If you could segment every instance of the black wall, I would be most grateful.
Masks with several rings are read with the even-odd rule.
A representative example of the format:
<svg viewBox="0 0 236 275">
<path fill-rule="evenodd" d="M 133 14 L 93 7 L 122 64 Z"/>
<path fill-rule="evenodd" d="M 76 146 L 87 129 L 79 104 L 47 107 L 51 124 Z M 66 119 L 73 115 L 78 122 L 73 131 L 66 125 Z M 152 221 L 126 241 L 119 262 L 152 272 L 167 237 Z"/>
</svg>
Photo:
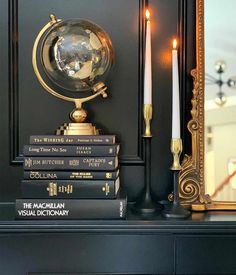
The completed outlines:
<svg viewBox="0 0 236 275">
<path fill-rule="evenodd" d="M 109 97 L 105 100 L 98 98 L 86 105 L 92 121 L 103 129 L 106 133 L 117 134 L 122 147 L 121 158 L 121 183 L 127 188 L 130 201 L 134 200 L 141 191 L 143 186 L 143 167 L 142 136 L 143 128 L 142 111 L 143 41 L 144 9 L 147 4 L 144 0 L 35 0 L 0 0 L 0 64 L 1 68 L 0 77 L 0 125 L 1 129 L 0 140 L 0 201 L 13 201 L 20 196 L 20 180 L 22 176 L 22 160 L 21 153 L 23 145 L 28 143 L 30 134 L 51 134 L 61 124 L 68 121 L 68 114 L 73 108 L 72 104 L 62 101 L 45 92 L 36 79 L 31 64 L 31 51 L 34 40 L 39 30 L 48 22 L 50 13 L 55 13 L 58 18 L 66 19 L 73 18 L 83 18 L 93 21 L 105 29 L 112 39 L 116 55 L 115 65 L 108 77 L 107 81 Z M 171 189 L 169 169 L 171 162 L 171 156 L 169 150 L 171 131 L 171 44 L 174 35 L 180 37 L 180 74 L 182 103 L 183 133 L 185 152 L 190 153 L 190 138 L 186 130 L 186 123 L 190 116 L 192 81 L 189 75 L 190 70 L 195 67 L 195 0 L 149 0 L 152 13 L 153 92 L 153 101 L 154 117 L 152 125 L 153 136 L 152 157 L 152 185 L 154 197 L 159 200 L 165 200 Z"/>
</svg>

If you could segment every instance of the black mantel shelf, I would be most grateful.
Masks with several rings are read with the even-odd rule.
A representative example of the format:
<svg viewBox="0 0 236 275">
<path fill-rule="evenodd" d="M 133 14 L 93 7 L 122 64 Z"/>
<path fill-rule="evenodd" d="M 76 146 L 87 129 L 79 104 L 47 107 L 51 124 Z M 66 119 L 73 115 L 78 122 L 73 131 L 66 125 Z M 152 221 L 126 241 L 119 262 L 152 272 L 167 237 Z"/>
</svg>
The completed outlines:
<svg viewBox="0 0 236 275">
<path fill-rule="evenodd" d="M 184 234 L 208 234 L 227 233 L 236 234 L 236 212 L 232 211 L 227 211 L 197 212 L 193 213 L 189 219 L 185 220 L 167 220 L 163 218 L 158 214 L 149 219 L 133 214 L 129 210 L 127 220 L 49 220 L 15 220 L 14 216 L 15 210 L 14 202 L 10 204 L 0 204 L 0 232 L 14 232 L 18 233 L 35 232 L 58 232 L 56 233 L 67 232 L 94 233 L 125 233 L 129 234 L 150 233 L 150 234 L 157 233 Z"/>
<path fill-rule="evenodd" d="M 13 275 L 17 274 L 22 275 L 33 271 L 37 274 L 47 274 L 51 272 L 66 272 L 64 274 L 138 274 L 176 274 L 180 275 L 199 274 L 205 274 L 236 275 L 235 257 L 236 245 L 236 212 L 217 212 L 195 213 L 187 220 L 166 220 L 157 214 L 149 220 L 133 214 L 129 210 L 127 220 L 28 220 L 14 220 L 15 204 L 2 204 L 0 206 L 0 263 L 1 269 L 0 274 Z M 11 260 L 11 265 L 7 259 Z"/>
</svg>

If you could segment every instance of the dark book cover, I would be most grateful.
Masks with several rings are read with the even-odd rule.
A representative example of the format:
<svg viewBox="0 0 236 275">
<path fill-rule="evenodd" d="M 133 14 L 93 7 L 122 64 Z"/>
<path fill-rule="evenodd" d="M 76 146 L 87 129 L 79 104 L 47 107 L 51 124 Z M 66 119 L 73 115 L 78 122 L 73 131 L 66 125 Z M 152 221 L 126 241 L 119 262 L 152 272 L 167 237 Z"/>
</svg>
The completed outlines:
<svg viewBox="0 0 236 275">
<path fill-rule="evenodd" d="M 56 199 L 58 200 L 50 199 L 16 199 L 16 219 L 26 219 L 30 220 L 34 219 L 43 220 L 56 220 L 63 219 L 61 220 L 70 219 L 123 219 L 126 217 L 127 203 L 127 199 L 126 195 L 123 191 L 119 193 L 117 199 L 110 200 L 104 199 Z"/>
<path fill-rule="evenodd" d="M 24 179 L 29 180 L 56 180 L 54 179 L 61 180 L 112 180 L 116 180 L 119 175 L 119 170 L 114 171 L 64 171 L 24 171 Z"/>
<path fill-rule="evenodd" d="M 98 157 L 107 156 L 114 156 L 118 155 L 120 146 L 118 145 L 80 145 L 76 146 L 72 145 L 25 145 L 23 149 L 23 155 L 26 156 L 80 156 L 100 156 Z"/>
<path fill-rule="evenodd" d="M 105 145 L 114 144 L 115 144 L 116 140 L 116 136 L 114 135 L 79 135 L 81 136 L 75 135 L 76 136 L 70 135 L 66 136 L 54 135 L 33 135 L 35 136 L 30 136 L 30 144 L 42 144 L 44 145 L 49 144 L 56 145 L 56 144 L 60 145 L 64 144 L 65 145 L 76 145 L 80 144 L 101 145 L 107 144 Z"/>
<path fill-rule="evenodd" d="M 61 157 L 24 157 L 24 169 L 27 170 L 92 170 L 101 170 L 106 171 L 115 170 L 118 166 L 118 158 L 116 157 Z"/>
<path fill-rule="evenodd" d="M 119 178 L 115 180 L 25 180 L 21 181 L 21 185 L 22 195 L 23 198 L 53 198 L 57 199 L 60 198 L 93 199 L 104 199 L 102 198 L 112 199 L 116 198 L 119 189 L 120 183 Z"/>
</svg>

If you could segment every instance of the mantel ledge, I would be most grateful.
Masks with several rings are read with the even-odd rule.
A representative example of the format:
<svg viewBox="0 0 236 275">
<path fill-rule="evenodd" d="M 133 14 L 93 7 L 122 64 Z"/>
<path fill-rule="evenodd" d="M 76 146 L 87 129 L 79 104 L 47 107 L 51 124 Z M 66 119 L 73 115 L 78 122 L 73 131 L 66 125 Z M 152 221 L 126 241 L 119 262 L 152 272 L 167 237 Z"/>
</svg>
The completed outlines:
<svg viewBox="0 0 236 275">
<path fill-rule="evenodd" d="M 197 212 L 193 213 L 189 219 L 185 220 L 167 220 L 161 217 L 160 213 L 148 218 L 132 214 L 130 210 L 126 220 L 15 220 L 14 215 L 14 204 L 0 204 L 0 232 L 3 233 L 11 232 L 20 233 L 35 233 L 46 232 L 67 233 L 71 232 L 88 233 L 115 234 L 156 234 L 154 233 L 170 234 L 236 234 L 236 211 L 227 211 Z"/>
</svg>

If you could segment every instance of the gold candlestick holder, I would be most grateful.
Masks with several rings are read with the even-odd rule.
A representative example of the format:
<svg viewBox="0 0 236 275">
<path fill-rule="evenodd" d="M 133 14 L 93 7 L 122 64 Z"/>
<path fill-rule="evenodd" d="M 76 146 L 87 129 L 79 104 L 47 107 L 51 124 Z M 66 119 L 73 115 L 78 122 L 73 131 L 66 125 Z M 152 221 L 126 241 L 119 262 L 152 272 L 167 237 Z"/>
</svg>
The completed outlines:
<svg viewBox="0 0 236 275">
<path fill-rule="evenodd" d="M 144 138 L 148 138 L 152 137 L 151 130 L 151 126 L 152 114 L 153 110 L 152 108 L 152 104 L 144 104 L 143 108 L 143 112 L 145 127 L 145 131 L 143 136 Z"/>
<path fill-rule="evenodd" d="M 173 162 L 171 167 L 170 168 L 173 174 L 173 195 L 174 197 L 173 202 L 162 211 L 162 215 L 166 218 L 173 219 L 183 219 L 189 217 L 191 213 L 186 209 L 181 206 L 179 198 L 179 173 L 182 168 L 180 164 L 180 156 L 182 152 L 182 139 L 180 138 L 172 138 L 171 141 L 170 149 L 173 156 Z"/>
<path fill-rule="evenodd" d="M 180 138 L 174 138 L 170 140 L 172 141 L 171 142 L 170 149 L 173 156 L 173 162 L 171 167 L 170 170 L 176 171 L 180 171 L 182 167 L 181 168 L 180 161 L 180 156 L 182 152 L 183 148 L 182 147 L 182 139 Z"/>
<path fill-rule="evenodd" d="M 152 109 L 152 105 L 150 104 L 144 104 L 143 113 L 144 117 L 145 129 L 143 137 L 144 149 L 145 167 L 145 182 L 144 189 L 141 195 L 135 204 L 133 208 L 134 211 L 141 214 L 152 214 L 156 212 L 161 209 L 161 205 L 154 202 L 151 195 L 151 146 L 152 136 L 151 131 Z"/>
</svg>

